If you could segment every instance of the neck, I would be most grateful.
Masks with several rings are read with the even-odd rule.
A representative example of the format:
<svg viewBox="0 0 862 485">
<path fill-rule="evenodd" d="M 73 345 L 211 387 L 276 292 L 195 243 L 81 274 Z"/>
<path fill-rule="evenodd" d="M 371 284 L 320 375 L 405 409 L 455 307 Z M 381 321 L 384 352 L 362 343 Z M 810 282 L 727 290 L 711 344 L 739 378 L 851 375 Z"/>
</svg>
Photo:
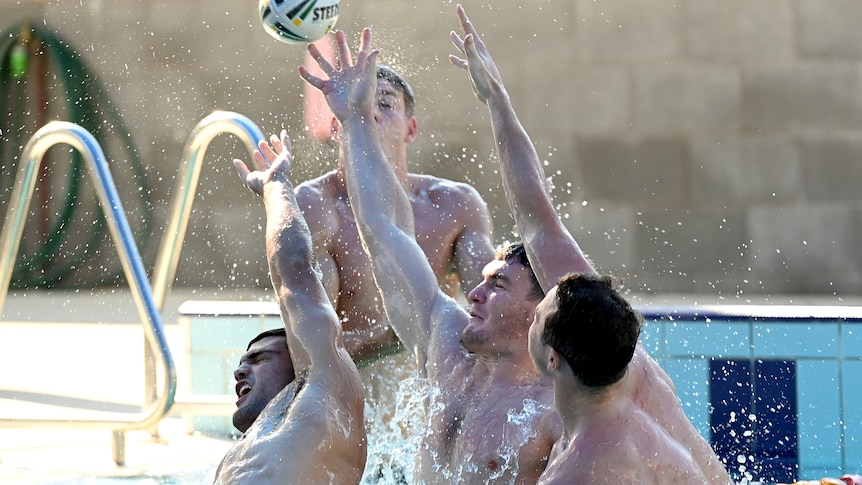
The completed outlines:
<svg viewBox="0 0 862 485">
<path fill-rule="evenodd" d="M 623 380 L 600 389 L 591 388 L 584 385 L 570 373 L 564 374 L 556 373 L 553 378 L 555 407 L 562 420 L 567 435 L 571 437 L 576 436 L 581 429 L 593 421 L 606 415 L 615 413 L 627 398 L 619 393 Z"/>
<path fill-rule="evenodd" d="M 406 159 L 406 155 L 397 157 L 391 157 L 389 153 L 387 153 L 387 159 L 392 167 L 396 177 L 407 192 L 410 193 L 410 187 L 408 181 L 408 164 Z M 337 168 L 338 179 L 341 186 L 346 192 L 346 185 L 344 173 L 343 151 L 339 153 L 339 158 Z"/>
<path fill-rule="evenodd" d="M 550 381 L 538 374 L 528 352 L 520 354 L 496 354 L 483 355 L 475 354 L 479 365 L 487 370 L 490 382 L 508 386 L 530 385 L 543 383 L 550 386 Z"/>
</svg>

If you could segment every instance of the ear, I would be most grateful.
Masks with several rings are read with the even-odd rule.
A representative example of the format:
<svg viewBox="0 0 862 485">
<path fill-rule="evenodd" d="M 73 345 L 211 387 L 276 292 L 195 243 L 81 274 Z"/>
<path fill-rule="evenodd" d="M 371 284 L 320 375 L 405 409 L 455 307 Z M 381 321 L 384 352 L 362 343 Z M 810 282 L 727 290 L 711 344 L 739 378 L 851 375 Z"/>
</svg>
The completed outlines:
<svg viewBox="0 0 862 485">
<path fill-rule="evenodd" d="M 415 117 L 411 117 L 408 122 L 408 128 L 407 133 L 404 140 L 406 144 L 410 144 L 417 138 L 418 134 L 418 122 Z"/>
<path fill-rule="evenodd" d="M 554 348 L 550 348 L 548 359 L 546 366 L 549 373 L 553 373 L 561 367 L 563 361 L 561 356 Z"/>
<path fill-rule="evenodd" d="M 340 141 L 340 124 L 336 117 L 332 117 L 331 122 L 330 131 L 331 139 L 334 141 Z"/>
</svg>

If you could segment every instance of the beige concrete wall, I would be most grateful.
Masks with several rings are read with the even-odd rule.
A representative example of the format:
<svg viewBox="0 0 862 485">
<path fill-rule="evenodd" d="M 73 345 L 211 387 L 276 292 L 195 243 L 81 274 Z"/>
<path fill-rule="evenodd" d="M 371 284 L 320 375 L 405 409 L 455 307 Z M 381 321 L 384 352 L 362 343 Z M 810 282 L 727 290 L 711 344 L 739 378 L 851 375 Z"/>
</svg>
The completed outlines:
<svg viewBox="0 0 862 485">
<path fill-rule="evenodd" d="M 862 29 L 862 3 L 851 0 L 599 0 L 466 2 L 465 6 L 493 52 L 522 119 L 555 181 L 555 195 L 566 222 L 600 268 L 626 277 L 630 289 L 648 292 L 699 292 L 722 296 L 789 293 L 849 296 L 862 292 L 862 254 L 854 248 L 862 233 L 862 191 Z M 302 83 L 295 71 L 305 51 L 270 40 L 258 25 L 254 1 L 220 0 L 26 2 L 0 2 L 0 15 L 10 23 L 27 17 L 47 24 L 79 50 L 104 83 L 132 131 L 154 189 L 155 240 L 144 248 L 147 267 L 152 267 L 182 149 L 193 126 L 214 109 L 234 110 L 251 118 L 267 134 L 286 126 L 298 141 L 298 180 L 333 167 L 332 148 L 302 137 Z M 343 0 L 339 26 L 355 36 L 361 26 L 373 26 L 385 61 L 407 73 L 417 91 L 421 136 L 412 154 L 414 169 L 474 183 L 494 209 L 498 241 L 511 237 L 511 223 L 501 194 L 486 111 L 474 98 L 463 73 L 448 64 L 448 31 L 457 27 L 450 1 Z M 239 287 L 266 285 L 260 203 L 240 187 L 227 160 L 244 151 L 227 135 L 210 148 L 176 284 Z"/>
</svg>

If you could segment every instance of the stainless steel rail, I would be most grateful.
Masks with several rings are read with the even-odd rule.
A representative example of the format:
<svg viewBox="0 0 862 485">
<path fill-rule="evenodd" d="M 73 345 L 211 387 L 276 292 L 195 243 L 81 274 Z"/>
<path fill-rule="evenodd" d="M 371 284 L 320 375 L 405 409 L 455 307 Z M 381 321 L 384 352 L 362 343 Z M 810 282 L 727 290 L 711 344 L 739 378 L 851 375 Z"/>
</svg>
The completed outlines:
<svg viewBox="0 0 862 485">
<path fill-rule="evenodd" d="M 265 139 L 263 133 L 250 119 L 238 113 L 226 111 L 216 111 L 200 121 L 191 132 L 185 147 L 172 200 L 168 225 L 163 236 L 152 279 L 153 295 L 157 308 L 162 309 L 166 295 L 170 290 L 174 281 L 181 251 L 189 220 L 206 150 L 213 139 L 220 134 L 227 133 L 234 135 L 247 146 L 250 154 L 257 150 L 258 142 Z M 235 396 L 191 395 L 177 398 L 173 412 L 183 414 L 198 412 L 205 414 L 230 415 L 235 409 Z M 146 381 L 147 399 L 155 399 L 154 382 Z M 145 367 L 149 368 L 155 363 L 145 347 Z M 144 376 L 151 376 L 153 372 L 147 371 Z"/>
<path fill-rule="evenodd" d="M 0 315 L 4 306 L 28 211 L 42 159 L 47 150 L 57 144 L 66 143 L 81 152 L 87 164 L 117 251 L 144 329 L 146 347 L 157 364 L 148 369 L 147 381 L 153 383 L 154 395 L 145 403 L 140 413 L 102 413 L 96 418 L 50 419 L 0 417 L 0 427 L 87 428 L 106 428 L 114 431 L 113 442 L 114 462 L 124 464 L 124 436 L 121 431 L 148 428 L 156 425 L 169 411 L 174 402 L 177 378 L 175 366 L 166 340 L 159 307 L 155 299 L 101 147 L 90 133 L 78 125 L 67 122 L 55 121 L 47 124 L 35 133 L 24 149 L 0 237 Z M 160 367 L 162 376 L 160 388 L 158 384 L 158 371 Z"/>
<path fill-rule="evenodd" d="M 213 139 L 221 133 L 229 133 L 235 135 L 246 144 L 251 154 L 255 151 L 260 140 L 264 140 L 264 136 L 258 127 L 246 117 L 237 113 L 226 111 L 215 111 L 197 124 L 189 136 L 184 151 L 171 206 L 169 223 L 163 237 L 156 263 L 152 283 L 153 293 L 157 307 L 161 309 L 166 295 L 170 290 L 174 280 L 194 198 L 196 193 L 204 156 L 207 148 Z"/>
</svg>

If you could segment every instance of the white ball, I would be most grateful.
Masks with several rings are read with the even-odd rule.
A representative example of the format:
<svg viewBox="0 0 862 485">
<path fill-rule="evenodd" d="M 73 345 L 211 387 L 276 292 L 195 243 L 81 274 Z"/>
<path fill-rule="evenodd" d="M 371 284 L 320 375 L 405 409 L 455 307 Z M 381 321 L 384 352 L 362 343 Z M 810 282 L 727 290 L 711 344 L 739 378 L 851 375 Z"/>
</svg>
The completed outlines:
<svg viewBox="0 0 862 485">
<path fill-rule="evenodd" d="M 280 41 L 292 44 L 304 44 L 318 40 L 332 30 L 336 23 L 339 15 L 340 0 L 259 0 L 259 11 L 262 24 L 264 28 L 271 36 Z"/>
</svg>

